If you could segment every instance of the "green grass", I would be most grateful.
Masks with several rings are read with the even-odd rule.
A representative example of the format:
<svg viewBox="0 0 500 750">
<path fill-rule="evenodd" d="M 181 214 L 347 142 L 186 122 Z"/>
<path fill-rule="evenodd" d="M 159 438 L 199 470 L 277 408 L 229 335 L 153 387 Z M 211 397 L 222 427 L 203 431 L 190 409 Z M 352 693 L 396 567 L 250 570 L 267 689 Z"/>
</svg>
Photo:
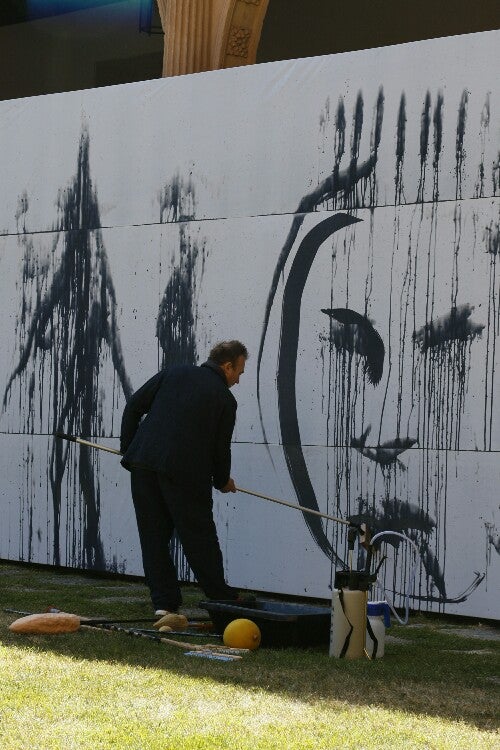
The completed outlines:
<svg viewBox="0 0 500 750">
<path fill-rule="evenodd" d="M 387 643 L 384 659 L 348 661 L 330 659 L 327 648 L 273 650 L 261 649 L 234 663 L 187 658 L 181 649 L 117 633 L 82 630 L 72 634 L 44 636 L 12 635 L 7 626 L 17 617 L 3 612 L 4 607 L 40 612 L 50 605 L 83 615 L 136 617 L 152 615 L 146 589 L 141 583 L 3 563 L 0 567 L 0 745 L 3 750 L 111 750 L 188 750 L 228 748 L 232 750 L 333 750 L 433 749 L 476 750 L 500 748 L 499 717 L 500 642 L 459 637 L 445 632 L 451 621 L 412 617 L 419 628 L 392 627 L 389 634 L 405 639 L 405 643 Z M 193 607 L 202 596 L 194 587 L 186 587 L 186 604 Z"/>
</svg>

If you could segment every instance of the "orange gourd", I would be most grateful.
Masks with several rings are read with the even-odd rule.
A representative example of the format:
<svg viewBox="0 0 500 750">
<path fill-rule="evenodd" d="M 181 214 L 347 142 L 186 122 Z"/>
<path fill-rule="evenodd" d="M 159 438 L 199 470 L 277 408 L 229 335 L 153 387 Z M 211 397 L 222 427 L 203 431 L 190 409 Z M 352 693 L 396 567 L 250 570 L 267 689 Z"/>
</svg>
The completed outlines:
<svg viewBox="0 0 500 750">
<path fill-rule="evenodd" d="M 30 615 L 22 617 L 14 621 L 8 628 L 14 633 L 37 634 L 47 634 L 75 632 L 80 628 L 81 618 L 74 614 L 60 612 L 56 613 L 43 613 Z"/>
</svg>

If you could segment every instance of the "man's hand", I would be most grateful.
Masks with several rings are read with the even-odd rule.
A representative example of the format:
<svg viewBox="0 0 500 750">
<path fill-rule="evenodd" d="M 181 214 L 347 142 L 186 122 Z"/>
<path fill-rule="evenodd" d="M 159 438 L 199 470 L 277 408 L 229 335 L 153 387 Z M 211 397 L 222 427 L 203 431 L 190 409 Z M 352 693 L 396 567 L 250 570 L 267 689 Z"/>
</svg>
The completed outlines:
<svg viewBox="0 0 500 750">
<path fill-rule="evenodd" d="M 223 493 L 231 492 L 235 493 L 237 491 L 236 488 L 234 480 L 230 478 L 226 485 L 220 490 Z"/>
</svg>

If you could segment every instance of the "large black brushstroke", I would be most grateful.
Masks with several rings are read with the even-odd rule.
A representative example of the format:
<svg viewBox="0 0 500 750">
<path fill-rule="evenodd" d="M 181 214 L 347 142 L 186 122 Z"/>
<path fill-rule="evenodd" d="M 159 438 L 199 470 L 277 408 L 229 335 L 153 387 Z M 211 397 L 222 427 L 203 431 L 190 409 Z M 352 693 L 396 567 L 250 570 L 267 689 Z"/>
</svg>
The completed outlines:
<svg viewBox="0 0 500 750">
<path fill-rule="evenodd" d="M 296 374 L 301 305 L 302 296 L 309 272 L 320 247 L 332 234 L 361 220 L 346 214 L 338 213 L 318 223 L 302 240 L 291 267 L 283 295 L 281 333 L 277 372 L 277 384 L 280 427 L 285 458 L 294 488 L 301 505 L 313 510 L 319 510 L 314 490 L 311 483 L 302 448 L 298 422 L 296 396 Z M 304 512 L 304 519 L 313 537 L 327 556 L 344 565 L 334 552 L 332 546 L 325 533 L 320 518 Z"/>
<path fill-rule="evenodd" d="M 265 444 L 268 443 L 262 415 L 260 376 L 263 352 L 271 311 L 277 291 L 280 278 L 301 226 L 307 214 L 315 210 L 322 204 L 332 199 L 334 203 L 333 208 L 341 208 L 345 210 L 351 210 L 364 205 L 363 197 L 357 193 L 357 186 L 363 182 L 367 185 L 371 180 L 369 205 L 374 206 L 376 187 L 376 178 L 375 173 L 382 130 L 384 106 L 384 89 L 380 88 L 375 107 L 371 137 L 370 155 L 366 161 L 358 165 L 360 132 L 362 125 L 362 113 L 363 109 L 361 93 L 357 97 L 354 116 L 354 132 L 351 149 L 351 161 L 349 167 L 341 172 L 339 166 L 345 147 L 345 113 L 343 101 L 339 100 L 336 121 L 335 162 L 332 172 L 321 184 L 302 199 L 297 207 L 291 227 L 278 259 L 272 278 L 265 309 L 257 359 L 257 398 L 260 422 Z"/>
<path fill-rule="evenodd" d="M 174 265 L 160 302 L 156 323 L 156 335 L 160 351 L 160 367 L 164 368 L 184 364 L 197 364 L 199 358 L 196 338 L 198 317 L 197 300 L 198 286 L 203 275 L 206 242 L 192 237 L 189 224 L 196 216 L 196 190 L 191 178 L 184 180 L 178 172 L 164 187 L 159 195 L 160 223 L 178 223 L 178 245 L 172 255 Z M 181 580 L 189 580 L 193 577 L 176 530 L 169 544 L 171 555 Z"/>
<path fill-rule="evenodd" d="M 25 426 L 32 435 L 34 431 L 33 413 L 35 409 L 34 385 L 38 362 L 42 390 L 50 385 L 48 425 L 50 433 L 62 432 L 87 437 L 104 435 L 100 382 L 100 376 L 106 349 L 110 352 L 114 368 L 126 398 L 132 391 L 123 361 L 116 315 L 116 298 L 100 228 L 101 224 L 97 194 L 90 175 L 88 130 L 83 128 L 80 140 L 76 173 L 69 185 L 60 191 L 58 199 L 58 219 L 53 229 L 55 233 L 53 249 L 62 241 L 61 259 L 55 269 L 45 267 L 41 276 L 35 276 L 32 241 L 23 236 L 20 241 L 25 247 L 21 312 L 18 322 L 19 338 L 19 361 L 9 379 L 4 393 L 3 408 L 7 407 L 14 380 L 27 381 L 31 383 L 20 411 L 32 415 L 25 419 Z M 86 568 L 105 569 L 106 563 L 99 528 L 100 510 L 99 455 L 82 445 L 77 459 L 79 488 L 83 506 L 83 513 L 75 507 L 69 509 L 68 515 L 82 516 L 83 526 L 81 531 L 73 528 L 72 548 L 69 553 L 70 563 L 81 562 Z M 49 472 L 53 511 L 53 539 L 52 564 L 61 565 L 60 524 L 64 474 L 68 469 L 69 447 L 61 441 L 54 441 L 50 451 Z M 35 306 L 31 303 L 28 280 L 35 285 L 36 291 Z M 28 209 L 28 199 L 23 197 L 20 206 L 24 215 Z M 82 534 L 83 559 L 77 561 Z M 43 392 L 38 395 L 42 410 Z"/>
<path fill-rule="evenodd" d="M 379 383 L 383 372 L 385 349 L 382 339 L 367 317 L 349 308 L 321 309 L 321 311 L 342 325 L 333 327 L 332 334 L 333 342 L 337 350 L 343 349 L 350 352 L 355 352 L 365 359 L 365 371 L 369 381 L 374 386 Z"/>
</svg>

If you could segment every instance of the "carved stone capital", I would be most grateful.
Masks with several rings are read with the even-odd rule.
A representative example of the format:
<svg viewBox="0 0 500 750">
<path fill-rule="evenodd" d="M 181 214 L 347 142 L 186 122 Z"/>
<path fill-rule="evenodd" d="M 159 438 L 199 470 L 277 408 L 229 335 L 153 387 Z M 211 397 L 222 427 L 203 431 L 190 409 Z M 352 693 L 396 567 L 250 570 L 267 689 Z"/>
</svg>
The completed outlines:
<svg viewBox="0 0 500 750">
<path fill-rule="evenodd" d="M 255 63 L 258 45 L 269 0 L 157 0 L 160 15 L 165 36 L 163 77 Z"/>
</svg>

